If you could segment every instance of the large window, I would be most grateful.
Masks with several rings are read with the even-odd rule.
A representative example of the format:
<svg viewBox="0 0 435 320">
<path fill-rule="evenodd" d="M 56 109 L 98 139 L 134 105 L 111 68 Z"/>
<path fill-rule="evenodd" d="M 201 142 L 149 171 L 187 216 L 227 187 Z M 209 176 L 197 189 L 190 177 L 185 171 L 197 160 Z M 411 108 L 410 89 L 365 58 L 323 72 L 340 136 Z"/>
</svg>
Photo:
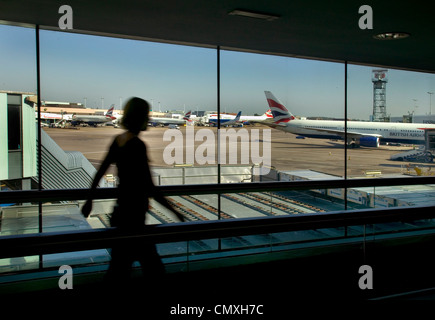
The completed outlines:
<svg viewBox="0 0 435 320">
<path fill-rule="evenodd" d="M 139 136 L 146 143 L 155 185 L 176 185 L 281 181 L 320 180 L 430 174 L 431 165 L 424 162 L 432 156 L 419 147 L 423 135 L 419 128 L 402 127 L 403 122 L 430 124 L 434 122 L 432 115 L 432 95 L 435 90 L 435 77 L 429 74 L 376 68 L 278 56 L 71 33 L 40 30 L 40 42 L 41 136 L 26 124 L 35 122 L 28 116 L 36 110 L 36 38 L 34 29 L 5 26 L 0 26 L 1 56 L 3 62 L 0 75 L 1 131 L 0 148 L 2 190 L 30 188 L 55 189 L 88 188 L 115 136 L 123 131 L 118 126 L 123 113 L 122 107 L 131 96 L 138 96 L 150 101 L 152 112 L 148 130 Z M 378 206 L 380 200 L 372 189 L 339 189 L 235 194 L 174 196 L 170 200 L 192 220 L 202 220 L 309 213 Z M 43 219 L 31 220 L 42 225 L 37 228 L 33 225 L 25 230 L 62 230 L 82 228 L 81 224 L 72 224 L 64 209 L 48 203 L 32 211 L 33 218 L 42 213 Z M 87 220 L 84 226 L 97 228 L 106 226 L 115 200 L 97 201 L 92 217 L 99 220 Z M 173 221 L 172 216 L 153 202 L 149 222 L 164 223 Z M 101 187 L 117 187 L 116 167 L 112 165 L 101 182 Z M 73 201 L 68 208 L 79 215 L 82 202 Z M 33 168 L 37 163 L 41 165 L 41 181 Z M 416 137 L 411 141 L 400 141 L 391 137 Z M 36 139 L 41 148 L 41 159 L 37 159 Z M 13 212 L 13 207 L 1 211 Z"/>
<path fill-rule="evenodd" d="M 241 110 L 243 115 L 249 119 L 256 114 L 260 116 L 265 114 L 270 108 L 265 91 L 269 91 L 287 111 L 287 116 L 279 114 L 279 109 L 275 109 L 275 118 L 257 119 L 259 124 L 249 127 L 260 131 L 271 130 L 271 165 L 280 171 L 297 170 L 316 170 L 337 176 L 343 176 L 344 171 L 343 162 L 343 149 L 334 142 L 313 139 L 317 132 L 307 131 L 301 127 L 300 120 L 304 121 L 315 119 L 344 119 L 344 66 L 340 64 L 301 59 L 236 52 L 224 51 L 221 58 L 222 74 L 221 90 L 222 94 L 222 109 L 230 109 L 234 112 Z M 261 120 L 268 122 L 281 122 L 276 126 L 272 128 L 263 124 Z M 333 161 L 323 162 L 323 158 L 333 159 Z M 291 115 L 297 120 L 292 122 Z"/>
<path fill-rule="evenodd" d="M 348 133 L 355 132 L 366 135 L 364 143 L 358 148 L 352 148 L 353 144 L 349 146 L 347 168 L 349 178 L 368 177 L 390 177 L 424 175 L 431 175 L 431 171 L 433 156 L 425 147 L 425 129 L 433 128 L 435 117 L 431 114 L 432 96 L 435 86 L 435 76 L 430 74 L 376 67 L 348 65 L 348 120 Z"/>
<path fill-rule="evenodd" d="M 43 128 L 43 140 L 42 179 L 44 188 L 89 188 L 95 174 L 108 151 L 113 139 L 124 131 L 119 126 L 123 113 L 122 107 L 130 97 L 136 96 L 148 100 L 152 109 L 148 129 L 139 135 L 145 143 L 155 185 L 203 183 L 217 183 L 216 154 L 214 145 L 204 156 L 207 160 L 204 164 L 194 158 L 195 147 L 202 142 L 195 142 L 195 132 L 193 121 L 200 114 L 216 110 L 216 87 L 217 83 L 216 50 L 133 40 L 46 31 L 41 31 L 41 95 L 45 105 L 44 109 L 47 113 L 51 110 L 61 114 L 66 121 Z M 89 221 L 97 219 L 105 226 L 110 226 L 108 219 L 115 202 L 111 200 L 96 201 Z M 212 219 L 218 215 L 197 213 L 186 207 L 199 199 L 183 199 L 176 197 L 169 200 L 186 214 L 187 220 Z M 173 215 L 157 203 L 152 202 L 147 223 L 166 223 L 175 221 Z M 100 183 L 101 187 L 116 187 L 118 183 L 116 166 L 112 165 Z M 106 114 L 113 105 L 114 120 L 107 120 Z M 192 115 L 188 122 L 182 119 L 189 111 Z M 208 133 L 215 137 L 217 130 L 208 128 Z M 90 227 L 102 227 L 99 223 L 90 223 Z M 61 130 L 57 127 L 64 127 L 70 130 Z"/>
<path fill-rule="evenodd" d="M 222 51 L 221 56 L 221 110 L 242 111 L 247 138 L 245 142 L 240 138 L 240 145 L 248 144 L 248 151 L 241 151 L 239 161 L 243 159 L 241 155 L 250 156 L 250 164 L 263 166 L 254 179 L 258 181 L 290 181 L 320 179 L 342 179 L 344 175 L 344 145 L 336 139 L 317 139 L 323 132 L 322 126 L 317 126 L 316 120 L 344 120 L 344 65 L 342 64 L 267 55 L 227 51 Z M 237 212 L 238 217 L 269 216 L 329 211 L 344 207 L 328 201 L 323 203 L 321 198 L 327 194 L 327 190 L 313 190 L 315 191 L 256 193 L 233 195 L 223 195 L 222 207 L 225 212 Z"/>
<path fill-rule="evenodd" d="M 211 184 L 314 180 L 332 180 L 427 175 L 432 175 L 432 153 L 419 147 L 424 144 L 422 129 L 435 123 L 432 112 L 435 102 L 435 76 L 430 74 L 233 51 L 43 30 L 39 31 L 40 77 L 37 84 L 35 29 L 0 25 L 0 32 L 0 159 L 1 190 L 41 189 L 80 189 L 89 187 L 115 136 L 122 132 L 119 123 L 123 115 L 122 107 L 130 97 L 137 96 L 148 100 L 152 108 L 148 130 L 139 135 L 146 145 L 155 185 L 185 185 L 186 192 L 191 184 Z M 407 187 L 403 186 L 270 191 L 217 194 L 187 194 L 168 197 L 170 202 L 190 221 L 283 216 L 377 207 L 429 205 L 435 202 L 432 185 Z M 159 251 L 168 264 L 211 257 L 226 250 L 232 254 L 275 251 L 301 246 L 315 245 L 324 240 L 376 236 L 432 228 L 432 221 L 420 221 L 414 224 L 407 223 L 287 232 L 159 245 Z M 66 231 L 108 227 L 116 199 L 97 199 L 90 218 L 86 219 L 79 212 L 84 201 L 67 201 L 0 204 L 0 235 Z M 109 258 L 106 249 L 87 252 L 27 257 L 0 260 L 0 272 L 96 261 L 104 262 Z M 174 215 L 156 201 L 151 201 L 146 223 L 151 224 L 176 222 Z M 112 165 L 100 183 L 100 187 L 116 187 L 118 183 L 116 167 Z M 34 118 L 38 99 L 42 100 L 40 119 Z M 36 97 L 38 85 L 41 97 Z M 42 124 L 36 129 L 36 120 Z"/>
<path fill-rule="evenodd" d="M 73 102 L 78 108 L 71 108 L 66 104 L 62 109 L 63 113 L 77 119 L 76 127 L 81 130 L 71 130 L 66 133 L 55 129 L 44 129 L 47 134 L 64 150 L 81 152 L 94 167 L 98 168 L 114 137 L 122 131 L 113 127 L 112 122 L 99 123 L 92 118 L 97 114 L 104 119 L 104 114 L 111 106 L 115 107 L 113 114 L 118 122 L 122 117 L 122 106 L 130 97 L 137 96 L 145 99 L 151 104 L 152 110 L 149 129 L 141 134 L 141 138 L 146 142 L 151 166 L 171 168 L 175 165 L 187 164 L 198 165 L 190 162 L 190 151 L 187 147 L 189 136 L 184 125 L 183 115 L 192 110 L 195 114 L 199 111 L 216 110 L 216 50 L 103 37 L 41 31 L 41 41 L 42 95 L 48 107 L 50 101 Z M 180 130 L 168 129 L 171 123 L 178 124 Z M 162 176 L 174 176 L 169 172 L 161 172 Z M 52 170 L 48 166 L 44 166 L 44 171 Z M 113 169 L 108 174 L 116 174 Z"/>
</svg>

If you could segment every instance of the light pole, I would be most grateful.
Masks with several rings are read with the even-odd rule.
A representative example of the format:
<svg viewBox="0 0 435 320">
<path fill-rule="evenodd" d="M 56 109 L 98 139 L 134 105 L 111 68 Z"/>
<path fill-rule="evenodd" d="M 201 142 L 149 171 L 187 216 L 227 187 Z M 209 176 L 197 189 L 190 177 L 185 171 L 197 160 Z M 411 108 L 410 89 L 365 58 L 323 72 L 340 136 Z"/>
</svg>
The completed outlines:
<svg viewBox="0 0 435 320">
<path fill-rule="evenodd" d="M 430 98 L 430 110 L 429 115 L 431 115 L 431 97 L 434 92 L 426 92 L 429 94 Z"/>
<path fill-rule="evenodd" d="M 417 103 L 418 99 L 412 99 L 414 102 L 414 111 L 417 107 L 418 109 Z"/>
</svg>

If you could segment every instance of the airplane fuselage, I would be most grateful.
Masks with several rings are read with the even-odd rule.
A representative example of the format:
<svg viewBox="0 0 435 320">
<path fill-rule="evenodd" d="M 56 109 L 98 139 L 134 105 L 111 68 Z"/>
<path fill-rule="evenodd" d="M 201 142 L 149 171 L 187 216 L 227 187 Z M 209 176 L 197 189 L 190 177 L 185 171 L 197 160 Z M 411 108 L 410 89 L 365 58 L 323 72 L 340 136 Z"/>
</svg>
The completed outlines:
<svg viewBox="0 0 435 320">
<path fill-rule="evenodd" d="M 72 117 L 72 124 L 75 125 L 81 123 L 85 123 L 92 126 L 97 126 L 95 125 L 101 124 L 112 121 L 113 120 L 109 117 L 104 116 L 86 115 L 80 115 L 78 116 L 76 115 Z"/>
<path fill-rule="evenodd" d="M 425 140 L 425 129 L 435 129 L 435 125 L 431 124 L 401 123 L 379 122 L 347 121 L 347 132 L 350 133 L 356 132 L 369 135 L 379 135 L 382 142 L 391 142 L 415 144 L 423 144 Z M 276 124 L 275 128 L 280 130 L 298 135 L 312 138 L 331 139 L 343 139 L 343 135 L 338 133 L 331 132 L 327 132 L 327 130 L 344 132 L 345 128 L 345 121 L 311 120 L 299 120 L 295 119 L 286 123 Z"/>
<path fill-rule="evenodd" d="M 103 123 L 110 121 L 112 121 L 112 119 L 108 117 L 102 116 L 85 115 L 81 116 L 83 115 L 77 116 L 77 115 L 73 117 L 73 120 L 78 121 L 84 122 Z"/>
<path fill-rule="evenodd" d="M 180 125 L 184 125 L 186 121 L 187 120 L 182 119 L 172 118 L 165 118 L 153 117 L 149 119 L 149 122 L 154 123 L 165 125 L 174 124 Z"/>
</svg>

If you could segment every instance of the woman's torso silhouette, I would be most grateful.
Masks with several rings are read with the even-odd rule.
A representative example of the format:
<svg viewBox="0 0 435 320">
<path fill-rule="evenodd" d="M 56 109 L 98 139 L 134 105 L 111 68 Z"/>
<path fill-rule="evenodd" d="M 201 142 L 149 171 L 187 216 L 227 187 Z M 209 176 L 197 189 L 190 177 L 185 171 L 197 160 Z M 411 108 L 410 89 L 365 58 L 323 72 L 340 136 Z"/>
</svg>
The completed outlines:
<svg viewBox="0 0 435 320">
<path fill-rule="evenodd" d="M 117 202 L 120 213 L 116 218 L 117 227 L 135 228 L 144 226 L 145 220 L 145 215 L 148 209 L 150 197 L 153 189 L 153 185 L 148 162 L 146 146 L 140 138 L 127 132 L 117 137 L 112 144 L 109 151 L 109 156 L 112 163 L 116 163 L 118 170 L 119 185 L 118 186 L 118 200 Z"/>
</svg>

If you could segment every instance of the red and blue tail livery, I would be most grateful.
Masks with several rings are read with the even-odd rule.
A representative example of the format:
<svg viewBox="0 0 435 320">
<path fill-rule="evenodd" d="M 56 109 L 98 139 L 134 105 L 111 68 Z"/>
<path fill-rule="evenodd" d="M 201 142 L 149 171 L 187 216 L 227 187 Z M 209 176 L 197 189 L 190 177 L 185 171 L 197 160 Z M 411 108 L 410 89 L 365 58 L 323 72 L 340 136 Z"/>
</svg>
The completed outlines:
<svg viewBox="0 0 435 320">
<path fill-rule="evenodd" d="M 188 111 L 183 118 L 183 120 L 190 122 L 192 121 L 190 118 L 191 114 L 191 111 Z"/>
<path fill-rule="evenodd" d="M 295 119 L 295 118 L 278 99 L 269 91 L 265 91 L 266 98 L 272 114 L 273 116 L 274 122 L 278 124 L 279 123 L 288 122 Z"/>
</svg>

